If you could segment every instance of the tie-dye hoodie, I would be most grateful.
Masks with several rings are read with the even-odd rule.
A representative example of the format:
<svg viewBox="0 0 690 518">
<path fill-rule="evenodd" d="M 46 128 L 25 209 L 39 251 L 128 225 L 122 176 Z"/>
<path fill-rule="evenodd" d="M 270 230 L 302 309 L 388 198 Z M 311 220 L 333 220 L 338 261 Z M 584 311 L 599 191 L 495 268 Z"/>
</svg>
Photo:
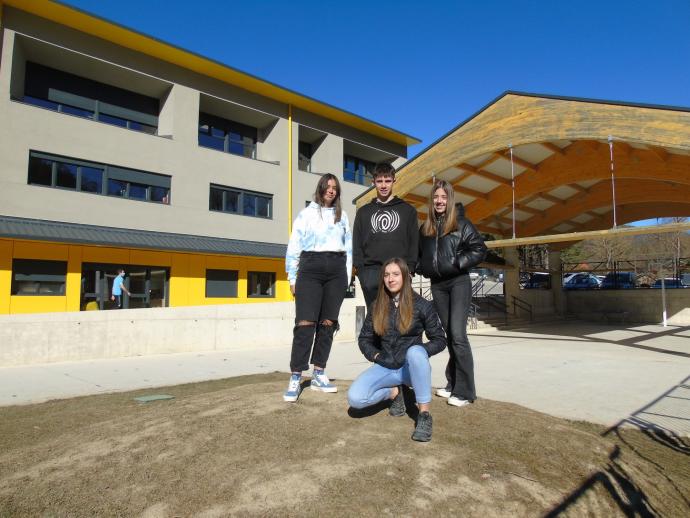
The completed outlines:
<svg viewBox="0 0 690 518">
<path fill-rule="evenodd" d="M 305 251 L 324 252 L 346 252 L 347 278 L 351 279 L 352 267 L 352 235 L 350 230 L 348 217 L 345 211 L 341 211 L 341 218 L 338 223 L 334 223 L 335 215 L 335 208 L 320 207 L 316 202 L 312 202 L 300 212 L 294 223 L 286 254 L 286 270 L 290 284 L 294 285 L 296 280 L 301 252 Z"/>
</svg>

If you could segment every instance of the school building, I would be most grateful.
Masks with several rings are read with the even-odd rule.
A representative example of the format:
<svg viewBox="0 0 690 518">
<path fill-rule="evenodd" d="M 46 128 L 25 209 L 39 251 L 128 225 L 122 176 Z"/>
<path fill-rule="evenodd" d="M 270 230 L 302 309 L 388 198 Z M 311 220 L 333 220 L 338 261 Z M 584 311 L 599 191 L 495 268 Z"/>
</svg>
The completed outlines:
<svg viewBox="0 0 690 518">
<path fill-rule="evenodd" d="M 406 159 L 408 146 L 419 142 L 414 137 L 153 38 L 57 2 L 45 0 L 0 0 L 0 314 L 73 311 L 110 308 L 110 286 L 118 268 L 124 267 L 131 297 L 125 297 L 125 308 L 170 307 L 292 300 L 283 265 L 292 220 L 311 198 L 320 173 L 335 173 L 341 181 L 343 206 L 353 221 L 355 206 L 349 203 L 368 188 L 370 171 L 378 161 L 400 166 Z"/>
</svg>

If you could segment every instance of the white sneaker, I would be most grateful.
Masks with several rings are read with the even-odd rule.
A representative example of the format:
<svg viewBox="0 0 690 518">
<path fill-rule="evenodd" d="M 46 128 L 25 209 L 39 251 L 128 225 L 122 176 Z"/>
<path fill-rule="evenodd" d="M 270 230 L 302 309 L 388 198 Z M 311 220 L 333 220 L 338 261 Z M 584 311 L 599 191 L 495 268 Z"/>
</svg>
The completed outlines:
<svg viewBox="0 0 690 518">
<path fill-rule="evenodd" d="M 448 404 L 453 406 L 460 407 L 470 404 L 471 402 L 468 400 L 461 399 L 455 396 L 450 396 L 447 401 Z"/>
<path fill-rule="evenodd" d="M 329 393 L 335 393 L 338 391 L 337 386 L 330 382 L 328 377 L 323 370 L 318 372 L 313 372 L 310 387 L 313 390 Z"/>
<path fill-rule="evenodd" d="M 301 375 L 293 374 L 290 378 L 288 389 L 284 392 L 283 397 L 284 401 L 289 402 L 295 402 L 298 400 L 301 390 Z"/>
<path fill-rule="evenodd" d="M 451 395 L 451 391 L 450 391 L 445 388 L 439 388 L 435 391 L 435 395 L 439 397 L 445 398 L 449 398 Z"/>
</svg>

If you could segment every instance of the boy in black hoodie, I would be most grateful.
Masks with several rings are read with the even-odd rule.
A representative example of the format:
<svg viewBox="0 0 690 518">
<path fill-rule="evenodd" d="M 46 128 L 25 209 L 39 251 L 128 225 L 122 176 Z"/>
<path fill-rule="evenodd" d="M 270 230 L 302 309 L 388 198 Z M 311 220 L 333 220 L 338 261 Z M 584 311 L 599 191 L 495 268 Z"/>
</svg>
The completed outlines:
<svg viewBox="0 0 690 518">
<path fill-rule="evenodd" d="M 377 197 L 357 211 L 353 228 L 353 264 L 363 292 L 368 311 L 377 294 L 380 267 L 387 260 L 394 257 L 401 257 L 406 261 L 411 272 L 415 271 L 418 253 L 418 219 L 416 209 L 401 199 L 393 195 L 393 185 L 395 181 L 395 170 L 390 164 L 382 163 L 374 167 L 373 182 L 377 193 Z"/>
</svg>

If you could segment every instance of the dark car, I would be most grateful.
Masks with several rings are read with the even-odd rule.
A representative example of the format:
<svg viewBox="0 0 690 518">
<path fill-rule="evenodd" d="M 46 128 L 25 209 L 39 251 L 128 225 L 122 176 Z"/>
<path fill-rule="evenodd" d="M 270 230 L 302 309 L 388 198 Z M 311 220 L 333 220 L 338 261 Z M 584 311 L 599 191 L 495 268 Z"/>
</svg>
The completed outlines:
<svg viewBox="0 0 690 518">
<path fill-rule="evenodd" d="M 683 280 L 677 279 L 664 279 L 664 288 L 668 289 L 671 288 L 687 288 L 688 286 L 681 281 Z M 662 288 L 662 280 L 658 278 L 650 288 L 658 288 L 658 289 Z"/>
<path fill-rule="evenodd" d="M 565 283 L 564 288 L 568 290 L 583 289 L 595 289 L 599 288 L 600 282 L 598 278 L 595 275 L 587 273 L 578 273 L 573 276 Z"/>
<path fill-rule="evenodd" d="M 601 289 L 631 289 L 636 287 L 636 277 L 634 272 L 610 272 L 605 277 L 600 286 Z"/>
</svg>

